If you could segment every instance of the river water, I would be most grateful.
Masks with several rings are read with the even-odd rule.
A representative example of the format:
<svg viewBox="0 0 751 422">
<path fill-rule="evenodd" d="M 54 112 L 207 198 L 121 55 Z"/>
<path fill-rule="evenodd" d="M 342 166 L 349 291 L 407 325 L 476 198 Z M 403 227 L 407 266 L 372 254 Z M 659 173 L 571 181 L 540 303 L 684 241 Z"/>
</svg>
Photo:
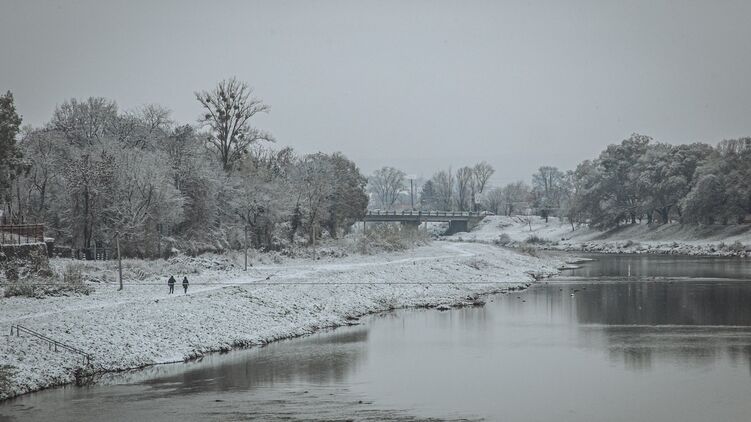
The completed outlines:
<svg viewBox="0 0 751 422">
<path fill-rule="evenodd" d="M 712 258 L 606 255 L 520 293 L 491 296 L 485 307 L 450 310 L 405 310 L 364 319 L 362 324 L 248 350 L 209 356 L 199 362 L 155 367 L 129 374 L 107 376 L 92 386 L 60 388 L 33 394 L 0 404 L 0 420 L 276 420 L 428 420 L 589 421 L 751 421 L 751 260 Z"/>
</svg>

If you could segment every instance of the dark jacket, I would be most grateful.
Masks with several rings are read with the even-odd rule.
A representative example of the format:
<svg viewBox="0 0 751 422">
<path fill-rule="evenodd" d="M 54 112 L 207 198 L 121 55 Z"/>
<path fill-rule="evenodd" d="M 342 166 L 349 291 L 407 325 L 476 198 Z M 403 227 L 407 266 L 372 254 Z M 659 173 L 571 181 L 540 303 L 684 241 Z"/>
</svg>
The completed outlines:
<svg viewBox="0 0 751 422">
<path fill-rule="evenodd" d="M 184 277 L 182 281 L 182 285 L 185 286 L 187 286 L 189 283 L 187 277 Z"/>
<path fill-rule="evenodd" d="M 176 282 L 175 278 L 172 276 L 171 276 L 168 281 L 168 285 L 174 285 Z"/>
</svg>

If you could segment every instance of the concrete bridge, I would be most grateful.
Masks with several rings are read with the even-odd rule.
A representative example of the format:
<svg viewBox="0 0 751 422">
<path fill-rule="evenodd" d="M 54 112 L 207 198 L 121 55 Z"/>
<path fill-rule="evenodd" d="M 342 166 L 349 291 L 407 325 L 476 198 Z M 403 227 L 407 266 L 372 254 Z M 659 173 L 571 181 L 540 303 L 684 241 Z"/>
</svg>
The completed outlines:
<svg viewBox="0 0 751 422">
<path fill-rule="evenodd" d="M 416 227 L 423 223 L 432 222 L 449 222 L 449 227 L 446 233 L 448 235 L 460 232 L 466 232 L 470 230 L 485 217 L 485 213 L 469 212 L 439 211 L 368 211 L 363 219 L 364 223 L 371 222 L 399 222 L 408 225 L 412 225 Z"/>
</svg>

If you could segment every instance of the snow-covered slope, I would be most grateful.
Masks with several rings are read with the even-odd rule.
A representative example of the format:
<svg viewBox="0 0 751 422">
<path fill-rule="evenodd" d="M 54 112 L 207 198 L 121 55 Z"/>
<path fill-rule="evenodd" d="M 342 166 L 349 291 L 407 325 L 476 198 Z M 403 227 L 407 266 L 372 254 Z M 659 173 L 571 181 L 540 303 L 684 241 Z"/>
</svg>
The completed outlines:
<svg viewBox="0 0 751 422">
<path fill-rule="evenodd" d="M 458 233 L 447 239 L 487 243 L 505 243 L 509 241 L 514 245 L 530 240 L 542 248 L 611 253 L 654 253 L 701 254 L 751 256 L 751 225 L 715 225 L 709 226 L 672 224 L 656 225 L 639 224 L 627 225 L 608 231 L 597 231 L 584 226 L 573 227 L 552 216 L 547 223 L 540 217 L 513 216 L 488 216 L 469 233 Z"/>
<path fill-rule="evenodd" d="M 142 274 L 141 281 L 128 280 L 124 291 L 117 292 L 113 276 L 108 276 L 91 296 L 34 299 L 13 297 L 0 300 L 0 329 L 5 335 L 0 341 L 0 365 L 11 365 L 11 385 L 0 394 L 1 398 L 73 381 L 75 371 L 83 365 L 80 356 L 65 352 L 50 352 L 47 345 L 29 336 L 8 336 L 11 324 L 19 324 L 93 354 L 95 371 L 112 371 L 183 360 L 211 351 L 261 344 L 283 338 L 310 333 L 320 328 L 349 324 L 362 315 L 400 307 L 451 305 L 475 299 L 476 295 L 524 287 L 534 280 L 528 273 L 553 274 L 560 263 L 519 254 L 509 250 L 481 244 L 435 242 L 431 245 L 398 253 L 324 260 L 294 260 L 284 265 L 255 266 L 247 273 L 234 269 L 222 268 L 202 271 L 199 275 L 188 274 L 192 282 L 188 295 L 183 295 L 179 284 L 182 274 L 175 274 L 178 284 L 175 295 L 168 295 L 164 273 L 180 268 L 160 261 L 151 262 L 151 274 Z"/>
</svg>

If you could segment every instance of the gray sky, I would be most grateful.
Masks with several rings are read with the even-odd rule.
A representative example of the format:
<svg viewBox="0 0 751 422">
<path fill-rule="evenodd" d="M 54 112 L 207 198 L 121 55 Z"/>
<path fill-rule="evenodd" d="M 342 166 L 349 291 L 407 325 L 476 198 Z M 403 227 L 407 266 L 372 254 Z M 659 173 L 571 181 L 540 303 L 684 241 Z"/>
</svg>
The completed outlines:
<svg viewBox="0 0 751 422">
<path fill-rule="evenodd" d="M 123 110 L 157 102 L 173 110 L 177 121 L 194 123 L 201 110 L 193 95 L 194 90 L 210 88 L 219 80 L 233 75 L 250 83 L 273 110 L 255 124 L 275 134 L 280 143 L 304 152 L 342 151 L 368 172 L 385 164 L 428 177 L 434 170 L 488 160 L 496 169 L 495 184 L 526 178 L 540 165 L 548 164 L 567 169 L 636 131 L 667 142 L 714 141 L 751 134 L 751 1 L 463 1 L 340 1 L 117 1 L 72 1 L 2 0 L 0 7 L 0 90 L 12 89 L 25 123 L 39 125 L 49 119 L 56 104 L 72 97 L 104 96 L 116 100 Z"/>
</svg>

